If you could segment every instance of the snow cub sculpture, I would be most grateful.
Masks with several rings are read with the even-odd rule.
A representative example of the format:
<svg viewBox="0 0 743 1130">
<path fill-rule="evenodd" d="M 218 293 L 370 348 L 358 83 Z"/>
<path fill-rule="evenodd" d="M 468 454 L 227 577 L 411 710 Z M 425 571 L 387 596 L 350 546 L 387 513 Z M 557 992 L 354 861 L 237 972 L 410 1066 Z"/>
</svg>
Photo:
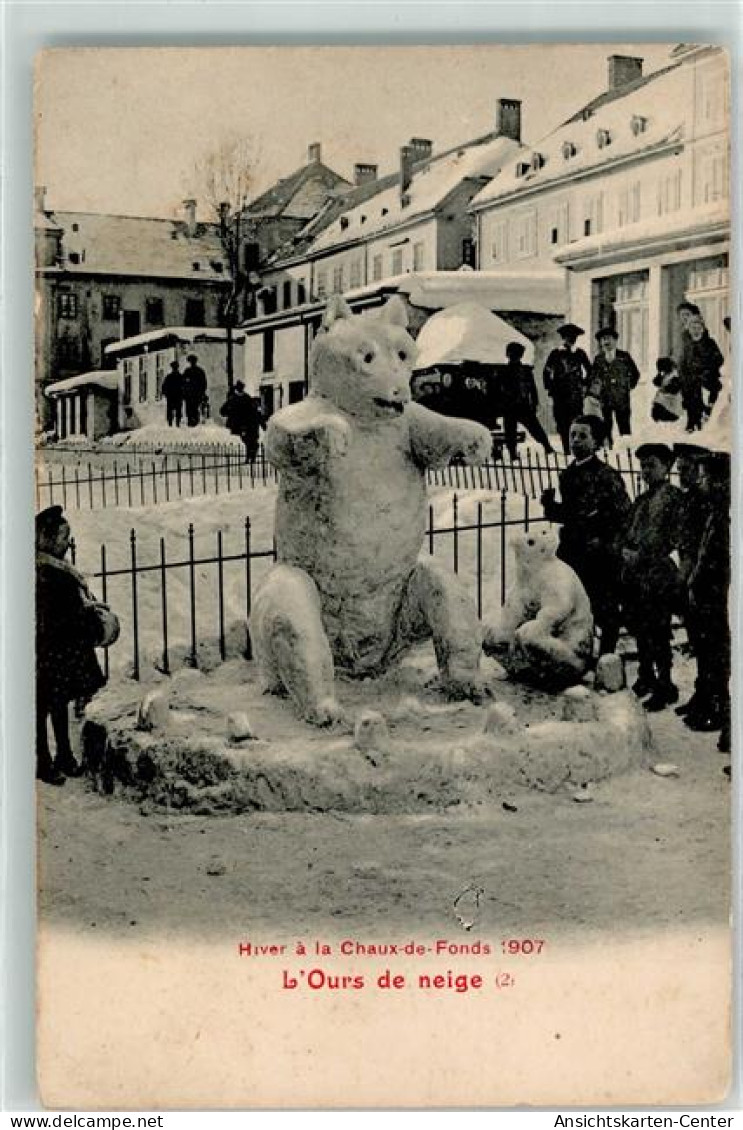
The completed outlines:
<svg viewBox="0 0 743 1130">
<path fill-rule="evenodd" d="M 342 716 L 334 694 L 334 668 L 357 677 L 382 673 L 412 642 L 432 636 L 443 685 L 452 697 L 481 697 L 479 666 L 482 635 L 474 607 L 453 578 L 430 560 L 418 561 L 427 522 L 425 469 L 445 466 L 455 456 L 474 464 L 487 460 L 492 446 L 488 430 L 472 421 L 448 418 L 410 402 L 410 375 L 417 347 L 407 332 L 405 304 L 393 297 L 378 318 L 355 317 L 342 299 L 332 298 L 326 309 L 323 326 L 312 347 L 309 397 L 273 415 L 266 433 L 266 456 L 281 474 L 276 513 L 276 540 L 278 561 L 256 598 L 251 623 L 256 656 L 269 690 L 289 694 L 304 719 L 322 726 Z"/>
<path fill-rule="evenodd" d="M 556 534 L 550 527 L 518 535 L 514 544 L 516 579 L 508 594 L 498 622 L 486 627 L 483 647 L 486 654 L 494 656 L 512 677 L 549 690 L 560 690 L 579 681 L 585 673 L 591 657 L 593 634 L 593 622 L 589 600 L 580 580 L 570 567 L 555 556 L 558 543 Z"/>
</svg>

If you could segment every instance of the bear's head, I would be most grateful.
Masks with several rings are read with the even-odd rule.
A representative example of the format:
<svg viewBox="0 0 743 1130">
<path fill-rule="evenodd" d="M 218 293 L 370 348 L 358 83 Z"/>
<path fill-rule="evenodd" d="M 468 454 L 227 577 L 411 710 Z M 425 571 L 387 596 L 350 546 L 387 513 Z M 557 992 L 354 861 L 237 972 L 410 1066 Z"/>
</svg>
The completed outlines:
<svg viewBox="0 0 743 1130">
<path fill-rule="evenodd" d="M 310 361 L 310 391 L 328 398 L 333 404 L 353 417 L 370 420 L 393 419 L 402 415 L 410 398 L 410 381 L 412 365 L 416 355 L 416 344 L 406 331 L 407 316 L 403 301 L 395 295 L 377 317 L 355 316 L 342 298 L 334 296 L 328 302 L 323 321 L 323 328 L 313 343 Z"/>
<path fill-rule="evenodd" d="M 538 570 L 545 561 L 553 559 L 559 544 L 556 531 L 550 525 L 541 525 L 517 534 L 512 541 L 518 573 L 522 576 L 532 571 Z"/>
</svg>

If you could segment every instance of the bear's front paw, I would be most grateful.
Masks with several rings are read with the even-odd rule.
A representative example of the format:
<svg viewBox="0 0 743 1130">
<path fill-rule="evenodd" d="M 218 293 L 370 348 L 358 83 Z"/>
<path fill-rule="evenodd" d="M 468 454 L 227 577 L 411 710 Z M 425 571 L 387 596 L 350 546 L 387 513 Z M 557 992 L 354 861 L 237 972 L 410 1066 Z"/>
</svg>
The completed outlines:
<svg viewBox="0 0 743 1130">
<path fill-rule="evenodd" d="M 323 420 L 316 431 L 320 443 L 324 445 L 331 455 L 340 456 L 344 455 L 348 449 L 351 436 L 351 430 L 349 424 L 342 419 L 329 417 Z"/>
</svg>

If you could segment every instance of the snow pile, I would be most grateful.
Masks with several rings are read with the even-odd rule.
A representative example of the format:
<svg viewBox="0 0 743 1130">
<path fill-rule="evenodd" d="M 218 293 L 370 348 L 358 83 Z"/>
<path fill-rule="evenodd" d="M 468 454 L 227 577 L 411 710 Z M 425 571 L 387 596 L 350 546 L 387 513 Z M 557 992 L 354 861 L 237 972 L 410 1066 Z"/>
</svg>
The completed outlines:
<svg viewBox="0 0 743 1130">
<path fill-rule="evenodd" d="M 457 364 L 466 361 L 487 364 L 506 364 L 506 350 L 507 343 L 515 342 L 525 346 L 524 363 L 532 365 L 534 350 L 531 341 L 500 318 L 475 302 L 463 302 L 435 314 L 425 323 L 417 338 L 418 355 L 415 366 L 416 370 L 424 370 L 439 365 Z"/>
<path fill-rule="evenodd" d="M 166 424 L 149 424 L 130 431 L 120 432 L 101 440 L 101 449 L 144 446 L 155 448 L 181 448 L 201 451 L 209 448 L 230 446 L 240 453 L 244 450 L 242 440 L 214 421 L 210 421 L 193 427 L 170 427 Z"/>
</svg>

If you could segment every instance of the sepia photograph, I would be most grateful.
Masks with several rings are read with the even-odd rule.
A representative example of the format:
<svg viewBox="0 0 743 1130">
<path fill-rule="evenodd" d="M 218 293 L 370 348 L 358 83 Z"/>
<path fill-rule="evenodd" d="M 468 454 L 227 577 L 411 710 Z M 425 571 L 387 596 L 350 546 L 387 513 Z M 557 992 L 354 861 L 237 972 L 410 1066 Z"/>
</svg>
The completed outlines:
<svg viewBox="0 0 743 1130">
<path fill-rule="evenodd" d="M 723 46 L 669 42 L 446 46 L 58 47 L 37 54 L 34 80 L 36 750 L 38 889 L 37 1028 L 40 1095 L 49 1108 L 662 1106 L 724 1103 L 732 1073 L 730 523 L 735 292 L 730 277 L 730 61 Z"/>
</svg>

